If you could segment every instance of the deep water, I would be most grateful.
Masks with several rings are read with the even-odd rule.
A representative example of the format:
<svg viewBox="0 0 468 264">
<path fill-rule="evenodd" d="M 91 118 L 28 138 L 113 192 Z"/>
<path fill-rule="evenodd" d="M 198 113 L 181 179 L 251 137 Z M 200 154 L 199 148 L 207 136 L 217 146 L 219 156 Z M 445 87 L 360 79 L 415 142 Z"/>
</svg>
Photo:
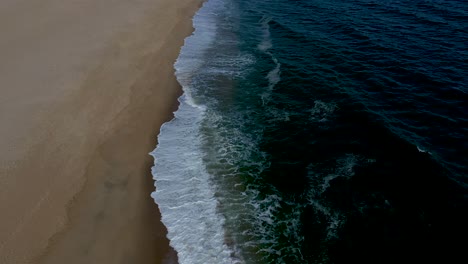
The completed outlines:
<svg viewBox="0 0 468 264">
<path fill-rule="evenodd" d="M 153 195 L 160 208 L 173 246 L 178 252 L 181 263 L 391 263 L 407 261 L 418 263 L 437 260 L 447 263 L 467 262 L 465 254 L 468 217 L 468 140 L 468 1 L 302 0 L 295 1 L 279 0 L 208 0 L 194 19 L 195 32 L 186 42 L 176 65 L 176 74 L 185 92 L 175 119 L 164 126 L 159 137 L 160 145 L 153 154 L 156 160 L 153 170 L 157 190 Z"/>
</svg>

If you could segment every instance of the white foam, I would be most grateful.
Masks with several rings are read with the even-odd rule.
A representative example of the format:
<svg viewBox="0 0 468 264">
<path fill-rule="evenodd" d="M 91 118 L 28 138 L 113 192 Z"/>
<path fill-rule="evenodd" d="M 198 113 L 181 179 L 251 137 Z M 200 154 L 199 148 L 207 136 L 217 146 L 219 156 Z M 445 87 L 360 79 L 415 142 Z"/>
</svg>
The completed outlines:
<svg viewBox="0 0 468 264">
<path fill-rule="evenodd" d="M 203 67 L 205 62 L 204 55 L 213 43 L 216 37 L 217 29 L 215 15 L 223 5 L 222 0 L 208 0 L 194 17 L 193 22 L 195 29 L 194 34 L 187 38 L 175 66 L 177 79 L 183 88 L 184 94 L 179 100 L 180 104 L 173 120 L 163 125 L 158 140 L 158 147 L 150 154 L 156 159 L 152 172 L 155 181 L 156 191 L 150 194 L 158 204 L 162 215 L 162 222 L 166 225 L 171 246 L 177 251 L 180 264 L 193 263 L 237 263 L 241 261 L 232 258 L 232 251 L 225 243 L 225 235 L 223 227 L 225 220 L 217 211 L 218 202 L 215 198 L 215 191 L 211 185 L 210 176 L 207 172 L 203 163 L 202 140 L 200 133 L 201 123 L 206 113 L 206 107 L 192 96 L 193 79 Z"/>
<path fill-rule="evenodd" d="M 353 154 L 348 154 L 343 157 L 336 160 L 336 166 L 333 172 L 326 175 L 314 172 L 314 167 L 312 164 L 308 167 L 310 183 L 310 187 L 308 189 L 307 199 L 309 203 L 314 209 L 315 211 L 320 213 L 326 217 L 328 223 L 327 230 L 327 239 L 331 239 L 336 238 L 338 232 L 344 223 L 345 217 L 342 213 L 326 206 L 323 204 L 321 195 L 330 187 L 330 182 L 339 177 L 350 178 L 355 175 L 354 168 L 358 163 L 359 157 Z"/>
<path fill-rule="evenodd" d="M 419 147 L 418 145 L 417 147 L 418 151 L 422 153 L 426 153 L 430 155 L 432 155 L 432 153 Z"/>
<path fill-rule="evenodd" d="M 273 47 L 271 38 L 271 34 L 270 30 L 269 23 L 271 20 L 271 18 L 266 16 L 262 18 L 260 22 L 262 26 L 262 30 L 263 36 L 262 41 L 259 43 L 258 48 L 260 50 L 264 52 L 265 52 Z"/>
<path fill-rule="evenodd" d="M 155 165 L 152 170 L 157 188 L 151 195 L 159 205 L 162 216 L 162 220 L 168 230 L 168 236 L 171 244 L 178 253 L 180 263 L 232 263 L 229 248 L 224 244 L 223 217 L 216 212 L 217 202 L 214 197 L 214 192 L 209 185 L 210 179 L 204 168 L 200 146 L 199 125 L 203 117 L 202 111 L 186 103 L 182 96 L 179 109 L 175 114 L 176 118 L 163 126 L 159 138 L 159 147 L 151 153 L 155 158 Z"/>
<path fill-rule="evenodd" d="M 275 87 L 281 80 L 281 65 L 275 56 L 269 51 L 273 46 L 269 22 L 272 20 L 268 17 L 263 17 L 261 21 L 260 20 L 262 31 L 262 38 L 261 42 L 257 46 L 259 50 L 270 56 L 276 66 L 270 71 L 268 73 L 266 77 L 269 83 L 268 88 L 261 96 L 262 102 L 265 106 L 269 101 L 272 93 Z"/>
<path fill-rule="evenodd" d="M 337 231 L 341 228 L 344 223 L 344 216 L 340 213 L 336 211 L 334 211 L 327 207 L 323 205 L 317 200 L 313 198 L 309 197 L 309 204 L 313 206 L 314 210 L 317 212 L 319 212 L 326 217 L 328 222 L 327 231 L 327 239 L 332 239 L 337 237 Z"/>
<path fill-rule="evenodd" d="M 272 56 L 272 58 L 275 64 L 275 68 L 270 71 L 267 75 L 267 78 L 269 82 L 269 87 L 268 85 L 269 90 L 273 90 L 276 85 L 281 81 L 281 65 L 276 58 Z"/>
<path fill-rule="evenodd" d="M 335 111 L 337 108 L 336 104 L 332 103 L 326 103 L 319 100 L 315 100 L 317 101 L 314 101 L 314 106 L 310 111 L 311 114 L 310 119 L 311 121 L 320 122 L 326 122 Z"/>
</svg>

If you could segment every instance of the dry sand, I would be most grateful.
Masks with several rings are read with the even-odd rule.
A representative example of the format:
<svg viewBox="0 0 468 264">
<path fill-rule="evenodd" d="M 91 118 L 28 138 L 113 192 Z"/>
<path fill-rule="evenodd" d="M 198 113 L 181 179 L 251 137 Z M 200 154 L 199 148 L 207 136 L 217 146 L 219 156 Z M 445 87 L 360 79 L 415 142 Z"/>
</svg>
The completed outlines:
<svg viewBox="0 0 468 264">
<path fill-rule="evenodd" d="M 155 146 L 159 126 L 170 117 L 181 90 L 174 77 L 173 65 L 185 37 L 192 31 L 191 19 L 201 0 L 1 0 L 0 8 L 0 264 L 37 263 L 101 264 L 112 263 L 172 263 L 176 254 L 170 250 L 158 210 L 150 196 L 153 186 L 150 171 L 152 160 L 148 154 Z"/>
</svg>

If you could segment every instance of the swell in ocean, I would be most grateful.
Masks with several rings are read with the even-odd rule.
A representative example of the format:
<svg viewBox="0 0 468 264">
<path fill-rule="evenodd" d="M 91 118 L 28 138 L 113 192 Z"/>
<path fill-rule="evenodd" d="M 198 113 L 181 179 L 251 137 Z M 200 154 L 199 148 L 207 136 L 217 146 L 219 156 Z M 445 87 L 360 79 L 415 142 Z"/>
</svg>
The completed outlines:
<svg viewBox="0 0 468 264">
<path fill-rule="evenodd" d="M 447 262 L 463 256 L 463 243 L 456 243 L 468 233 L 465 212 L 468 208 L 466 149 L 467 121 L 467 64 L 463 57 L 467 55 L 467 5 L 461 1 L 396 1 L 363 0 L 341 1 L 337 0 L 285 1 L 208 0 L 193 18 L 194 33 L 187 38 L 175 66 L 177 78 L 184 90 L 175 118 L 162 126 L 154 153 L 155 165 L 152 170 L 156 188 L 152 196 L 159 207 L 171 244 L 178 253 L 180 263 L 344 263 L 351 261 L 370 263 L 391 263 L 403 260 L 424 261 L 442 257 Z"/>
</svg>

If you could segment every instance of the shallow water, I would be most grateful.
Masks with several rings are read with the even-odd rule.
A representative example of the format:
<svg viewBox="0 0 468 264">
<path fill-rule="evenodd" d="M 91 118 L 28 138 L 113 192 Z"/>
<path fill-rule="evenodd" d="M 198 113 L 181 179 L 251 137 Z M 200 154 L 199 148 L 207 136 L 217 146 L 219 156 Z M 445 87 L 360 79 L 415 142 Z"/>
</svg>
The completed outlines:
<svg viewBox="0 0 468 264">
<path fill-rule="evenodd" d="M 423 261 L 441 257 L 447 262 L 463 255 L 463 244 L 455 242 L 467 234 L 467 193 L 467 81 L 468 5 L 462 1 L 385 1 L 381 0 L 323 1 L 314 0 L 285 1 L 208 0 L 194 19 L 195 32 L 187 40 L 175 65 L 177 78 L 185 89 L 175 119 L 162 127 L 157 150 L 152 153 L 156 161 L 153 170 L 157 191 L 152 195 L 161 208 L 163 222 L 168 227 L 171 244 L 178 252 L 180 263 L 342 263 L 352 261 L 379 263 L 409 260 Z"/>
</svg>

